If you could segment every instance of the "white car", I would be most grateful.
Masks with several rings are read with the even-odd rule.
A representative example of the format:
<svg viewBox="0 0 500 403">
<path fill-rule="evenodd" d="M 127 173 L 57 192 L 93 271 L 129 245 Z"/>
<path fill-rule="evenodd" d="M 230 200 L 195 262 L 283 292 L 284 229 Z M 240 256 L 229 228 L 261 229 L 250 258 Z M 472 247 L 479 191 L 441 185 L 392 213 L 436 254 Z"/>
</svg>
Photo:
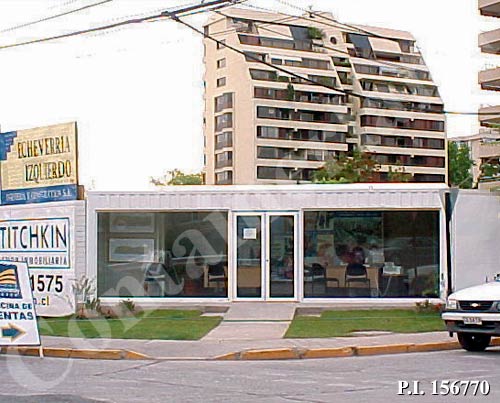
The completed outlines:
<svg viewBox="0 0 500 403">
<path fill-rule="evenodd" d="M 489 346 L 492 336 L 500 336 L 500 274 L 498 274 L 494 281 L 485 284 L 464 289 L 450 295 L 447 300 L 446 309 L 443 313 L 442 316 L 451 337 L 455 332 L 461 345 L 465 350 L 472 351 L 483 351 Z"/>
</svg>

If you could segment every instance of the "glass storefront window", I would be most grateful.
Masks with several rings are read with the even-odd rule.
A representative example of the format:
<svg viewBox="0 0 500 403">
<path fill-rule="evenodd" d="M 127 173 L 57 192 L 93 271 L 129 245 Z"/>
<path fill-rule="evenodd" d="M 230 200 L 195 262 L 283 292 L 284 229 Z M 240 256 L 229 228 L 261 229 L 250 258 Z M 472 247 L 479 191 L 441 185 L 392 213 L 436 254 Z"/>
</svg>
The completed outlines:
<svg viewBox="0 0 500 403">
<path fill-rule="evenodd" d="M 439 292 L 439 211 L 309 211 L 304 213 L 304 296 L 312 298 L 347 297 L 437 297 Z"/>
<path fill-rule="evenodd" d="M 98 293 L 100 297 L 161 297 L 165 298 L 202 297 L 227 297 L 227 212 L 217 211 L 204 212 L 106 212 L 98 213 Z"/>
</svg>

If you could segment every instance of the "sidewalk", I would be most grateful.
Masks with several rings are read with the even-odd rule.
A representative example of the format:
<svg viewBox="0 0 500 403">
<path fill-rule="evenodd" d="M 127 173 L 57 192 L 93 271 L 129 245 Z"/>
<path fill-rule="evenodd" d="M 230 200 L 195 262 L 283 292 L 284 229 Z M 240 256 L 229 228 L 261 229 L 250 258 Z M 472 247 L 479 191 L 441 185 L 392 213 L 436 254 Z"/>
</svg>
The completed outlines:
<svg viewBox="0 0 500 403">
<path fill-rule="evenodd" d="M 88 339 L 42 336 L 42 345 L 46 356 L 69 358 L 179 360 L 222 360 L 293 359 L 354 356 L 447 350 L 461 348 L 455 338 L 450 338 L 447 331 L 411 334 L 401 334 L 382 332 L 369 332 L 351 337 L 320 338 L 310 339 L 284 339 L 284 335 L 299 306 L 293 303 L 251 303 L 232 303 L 226 313 L 215 313 L 224 317 L 222 323 L 199 341 L 144 340 L 110 339 Z M 11 351 L 29 355 L 38 355 L 38 348 L 18 349 Z M 500 346 L 500 337 L 492 340 L 492 345 Z M 321 308 L 307 307 L 309 311 Z"/>
<path fill-rule="evenodd" d="M 346 347 L 379 346 L 409 344 L 440 343 L 446 343 L 457 340 L 449 337 L 446 332 L 434 332 L 430 333 L 408 334 L 392 334 L 376 336 L 328 338 L 326 339 L 290 339 L 244 340 L 224 340 L 172 341 L 154 340 L 150 341 L 138 340 L 106 339 L 83 339 L 42 336 L 42 343 L 44 347 L 63 348 L 69 348 L 81 350 L 128 350 L 142 354 L 153 359 L 179 359 L 202 360 L 212 359 L 233 353 L 239 353 L 251 350 L 266 350 L 271 349 L 275 350 L 290 349 L 306 350 L 317 349 L 336 349 Z"/>
</svg>

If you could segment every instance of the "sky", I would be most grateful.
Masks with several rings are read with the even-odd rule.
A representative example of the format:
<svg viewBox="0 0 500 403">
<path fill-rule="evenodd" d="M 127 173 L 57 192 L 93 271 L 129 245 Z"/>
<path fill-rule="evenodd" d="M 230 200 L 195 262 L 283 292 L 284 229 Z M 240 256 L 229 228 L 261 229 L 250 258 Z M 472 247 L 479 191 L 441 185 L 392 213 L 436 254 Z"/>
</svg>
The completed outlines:
<svg viewBox="0 0 500 403">
<path fill-rule="evenodd" d="M 26 27 L 19 26 L 36 20 L 95 3 L 100 0 L 0 0 L 0 129 L 4 132 L 73 121 L 78 123 L 80 181 L 87 189 L 106 190 L 150 190 L 149 177 L 161 177 L 166 171 L 176 168 L 189 172 L 201 171 L 203 158 L 202 116 L 203 112 L 203 46 L 201 37 L 175 22 L 166 20 L 133 25 L 118 29 L 5 50 L 1 46 L 113 23 L 129 18 L 152 15 L 160 11 L 195 3 L 201 0 L 114 0 L 78 13 Z M 498 65 L 496 57 L 482 54 L 477 46 L 478 33 L 500 27 L 499 20 L 479 16 L 476 0 L 280 0 L 250 0 L 248 4 L 290 14 L 301 14 L 299 10 L 284 3 L 304 8 L 312 6 L 313 10 L 330 12 L 342 22 L 386 27 L 410 31 L 414 35 L 435 80 L 448 111 L 467 112 L 477 111 L 479 105 L 500 104 L 499 94 L 481 91 L 477 83 L 478 70 Z M 448 116 L 448 137 L 477 133 L 479 128 L 476 116 Z M 202 14 L 186 18 L 189 22 L 201 28 L 208 15 Z"/>
</svg>

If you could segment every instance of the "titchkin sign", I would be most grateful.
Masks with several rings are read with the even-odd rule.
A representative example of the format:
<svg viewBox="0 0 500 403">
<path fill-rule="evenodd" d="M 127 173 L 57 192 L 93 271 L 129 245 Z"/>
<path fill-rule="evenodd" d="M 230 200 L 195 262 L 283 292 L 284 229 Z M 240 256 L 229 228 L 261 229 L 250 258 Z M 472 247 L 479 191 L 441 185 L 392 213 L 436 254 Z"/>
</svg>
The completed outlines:
<svg viewBox="0 0 500 403">
<path fill-rule="evenodd" d="M 7 221 L 0 221 L 0 259 L 5 260 L 23 261 L 27 263 L 30 269 L 50 268 L 51 269 L 70 269 L 70 241 L 69 236 L 70 226 L 68 218 L 54 218 L 51 219 L 17 220 Z"/>
<path fill-rule="evenodd" d="M 0 261 L 0 346 L 25 345 L 40 345 L 40 341 L 33 299 L 29 281 L 28 268 L 26 263 L 4 261 Z"/>
<path fill-rule="evenodd" d="M 33 291 L 34 303 L 38 316 L 65 316 L 74 312 L 74 301 L 73 284 L 75 276 L 74 263 L 71 248 L 71 221 L 69 217 L 28 219 L 0 221 L 0 260 L 15 262 L 24 262 L 28 264 L 29 270 L 29 282 Z"/>
<path fill-rule="evenodd" d="M 77 137 L 76 122 L 31 129 L 9 132 L 0 134 L 0 147 L 1 181 L 2 189 L 1 200 L 2 204 L 20 204 L 77 199 L 78 174 L 77 169 Z"/>
</svg>

